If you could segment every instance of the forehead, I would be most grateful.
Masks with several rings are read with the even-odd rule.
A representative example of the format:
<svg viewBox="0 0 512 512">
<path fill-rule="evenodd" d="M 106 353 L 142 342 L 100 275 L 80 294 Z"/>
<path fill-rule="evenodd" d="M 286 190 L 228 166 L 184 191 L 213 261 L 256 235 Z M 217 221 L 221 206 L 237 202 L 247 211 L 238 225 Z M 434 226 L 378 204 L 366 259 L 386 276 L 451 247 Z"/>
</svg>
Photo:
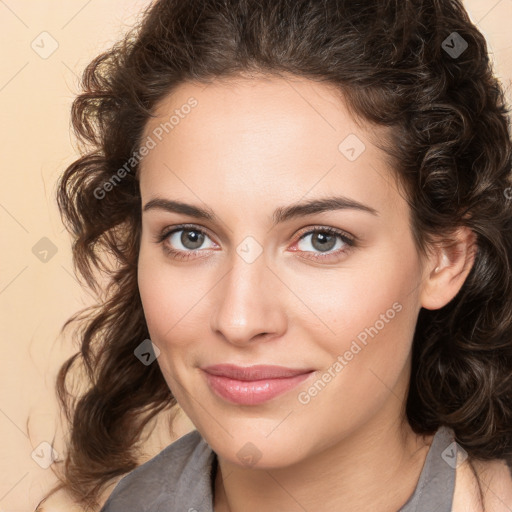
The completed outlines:
<svg viewBox="0 0 512 512">
<path fill-rule="evenodd" d="M 354 129 L 362 129 L 347 111 L 340 91 L 331 84 L 316 82 L 305 78 L 287 75 L 283 77 L 260 75 L 256 77 L 238 77 L 219 79 L 207 85 L 193 82 L 186 82 L 179 85 L 160 101 L 155 108 L 155 116 L 146 124 L 145 131 L 146 136 L 169 121 L 172 126 L 163 127 L 164 137 L 171 131 L 176 135 L 186 130 L 185 124 L 197 134 L 197 139 L 205 135 L 211 140 L 226 133 L 247 134 L 253 141 L 264 132 L 270 136 L 287 135 L 289 140 L 293 140 L 293 135 L 303 135 L 320 131 L 339 137 L 339 132 Z M 214 122 L 216 129 L 212 132 Z"/>
<path fill-rule="evenodd" d="M 267 200 L 275 196 L 293 203 L 309 191 L 326 194 L 334 189 L 358 199 L 380 203 L 388 200 L 395 201 L 387 155 L 373 143 L 387 135 L 385 129 L 356 121 L 346 107 L 340 92 L 331 85 L 297 77 L 264 77 L 217 80 L 209 85 L 188 82 L 182 83 L 157 104 L 154 117 L 145 125 L 143 140 L 151 136 L 155 145 L 141 163 L 141 191 L 144 197 L 165 191 L 177 191 L 190 197 L 190 191 L 212 195 L 215 191 L 231 198 L 239 197 L 241 193 Z"/>
</svg>

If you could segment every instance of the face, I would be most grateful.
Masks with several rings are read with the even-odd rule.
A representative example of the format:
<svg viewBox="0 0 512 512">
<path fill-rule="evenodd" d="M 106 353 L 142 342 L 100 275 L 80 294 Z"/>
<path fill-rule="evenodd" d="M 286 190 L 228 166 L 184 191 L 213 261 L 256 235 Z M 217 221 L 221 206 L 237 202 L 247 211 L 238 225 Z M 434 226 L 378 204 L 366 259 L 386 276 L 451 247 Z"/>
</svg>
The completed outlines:
<svg viewBox="0 0 512 512">
<path fill-rule="evenodd" d="M 138 271 L 139 287 L 151 339 L 160 351 L 157 363 L 181 407 L 218 455 L 239 465 L 250 440 L 261 467 L 276 467 L 297 462 L 337 443 L 365 425 L 395 423 L 409 379 L 411 344 L 420 304 L 422 264 L 413 242 L 407 203 L 397 189 L 384 153 L 373 144 L 386 133 L 356 124 L 333 89 L 306 79 L 261 78 L 201 85 L 184 83 L 158 105 L 158 116 L 147 123 L 144 138 L 150 148 L 140 168 L 143 224 Z M 260 382 L 237 383 L 225 377 L 209 377 L 203 368 L 221 363 L 240 366 L 277 365 L 302 371 L 302 377 L 270 380 L 260 373 Z M 178 209 L 173 201 L 189 205 Z M 209 215 L 198 215 L 199 208 Z"/>
</svg>

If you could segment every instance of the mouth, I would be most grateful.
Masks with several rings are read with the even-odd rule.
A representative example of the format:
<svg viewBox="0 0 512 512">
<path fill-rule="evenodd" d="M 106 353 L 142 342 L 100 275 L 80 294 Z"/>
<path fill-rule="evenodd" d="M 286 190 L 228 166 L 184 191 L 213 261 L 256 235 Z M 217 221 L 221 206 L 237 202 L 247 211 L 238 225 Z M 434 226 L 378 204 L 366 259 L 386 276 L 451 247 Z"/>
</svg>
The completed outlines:
<svg viewBox="0 0 512 512">
<path fill-rule="evenodd" d="M 201 368 L 211 390 L 218 396 L 232 403 L 243 405 L 257 405 L 268 401 L 291 390 L 316 372 L 311 369 L 297 369 L 271 365 L 259 365 L 244 367 L 228 364 L 223 364 Z"/>
</svg>

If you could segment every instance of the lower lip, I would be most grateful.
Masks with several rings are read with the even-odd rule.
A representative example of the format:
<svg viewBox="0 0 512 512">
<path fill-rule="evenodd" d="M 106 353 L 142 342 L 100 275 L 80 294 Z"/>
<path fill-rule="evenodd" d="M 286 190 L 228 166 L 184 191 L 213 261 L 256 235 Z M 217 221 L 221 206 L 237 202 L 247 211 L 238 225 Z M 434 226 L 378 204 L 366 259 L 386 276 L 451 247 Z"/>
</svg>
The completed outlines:
<svg viewBox="0 0 512 512">
<path fill-rule="evenodd" d="M 204 372 L 208 383 L 211 389 L 219 396 L 230 402 L 243 405 L 255 405 L 263 403 L 294 388 L 313 374 L 314 372 L 308 373 L 286 378 L 278 378 L 250 381 L 241 381 L 226 377 L 214 375 Z"/>
</svg>

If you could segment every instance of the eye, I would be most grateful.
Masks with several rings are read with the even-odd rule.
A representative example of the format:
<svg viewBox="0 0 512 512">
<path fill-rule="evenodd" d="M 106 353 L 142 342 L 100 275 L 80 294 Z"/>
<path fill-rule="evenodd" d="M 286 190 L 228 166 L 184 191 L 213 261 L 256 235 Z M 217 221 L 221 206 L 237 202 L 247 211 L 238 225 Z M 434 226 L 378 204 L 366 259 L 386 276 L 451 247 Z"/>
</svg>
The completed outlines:
<svg viewBox="0 0 512 512">
<path fill-rule="evenodd" d="M 298 249 L 302 252 L 312 252 L 311 256 L 306 257 L 319 260 L 320 259 L 331 258 L 334 256 L 338 256 L 349 251 L 351 248 L 355 247 L 355 239 L 342 231 L 331 227 L 317 227 L 302 234 L 297 243 Z M 314 251 L 308 250 L 308 246 L 312 247 Z M 315 250 L 320 252 L 315 254 Z"/>
<path fill-rule="evenodd" d="M 200 252 L 199 248 L 212 248 L 217 246 L 213 242 L 211 246 L 202 247 L 206 239 L 209 238 L 206 232 L 192 225 L 181 225 L 169 230 L 164 230 L 157 238 L 156 242 L 161 244 L 166 252 L 174 258 L 179 259 L 187 259 L 194 255 L 196 252 Z"/>
<path fill-rule="evenodd" d="M 356 246 L 356 239 L 342 231 L 331 227 L 319 226 L 302 233 L 296 245 L 298 249 L 292 248 L 292 250 L 311 254 L 305 258 L 320 260 L 340 256 Z M 218 246 L 213 242 L 208 246 L 204 247 L 205 239 L 211 240 L 205 231 L 193 225 L 181 225 L 163 230 L 157 237 L 155 242 L 161 244 L 166 253 L 174 259 L 185 260 L 194 257 L 204 249 L 210 249 Z M 308 245 L 312 247 L 314 251 L 308 250 Z"/>
</svg>

